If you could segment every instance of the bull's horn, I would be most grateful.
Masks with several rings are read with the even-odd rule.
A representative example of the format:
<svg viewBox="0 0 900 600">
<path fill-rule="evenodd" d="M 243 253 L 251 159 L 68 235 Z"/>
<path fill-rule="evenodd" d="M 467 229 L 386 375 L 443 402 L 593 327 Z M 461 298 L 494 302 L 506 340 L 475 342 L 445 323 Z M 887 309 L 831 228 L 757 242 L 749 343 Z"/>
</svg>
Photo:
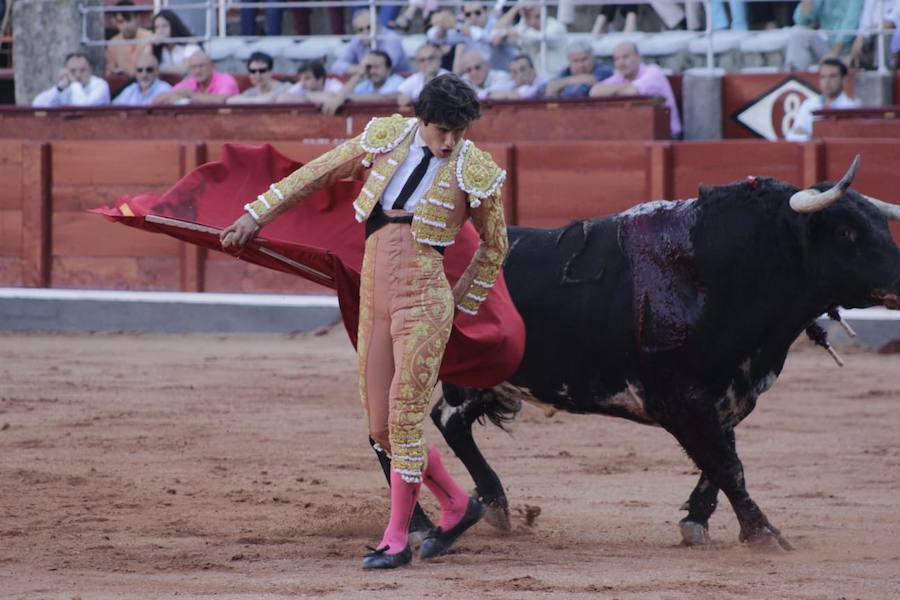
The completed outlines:
<svg viewBox="0 0 900 600">
<path fill-rule="evenodd" d="M 900 220 L 900 206 L 888 203 L 868 196 L 863 197 L 876 207 L 887 219 Z"/>
<path fill-rule="evenodd" d="M 848 170 L 838 183 L 828 190 L 823 192 L 813 189 L 805 189 L 798 192 L 793 195 L 790 200 L 790 205 L 793 210 L 800 213 L 809 213 L 822 210 L 840 199 L 851 185 L 856 173 L 861 156 L 857 154 Z"/>
</svg>

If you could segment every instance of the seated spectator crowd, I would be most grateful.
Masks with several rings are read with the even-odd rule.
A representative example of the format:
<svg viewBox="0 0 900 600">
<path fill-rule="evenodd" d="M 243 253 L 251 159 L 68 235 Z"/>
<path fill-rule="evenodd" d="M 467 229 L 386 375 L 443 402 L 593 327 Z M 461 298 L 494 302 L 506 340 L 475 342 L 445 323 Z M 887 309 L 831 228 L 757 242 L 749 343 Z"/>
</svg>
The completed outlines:
<svg viewBox="0 0 900 600">
<path fill-rule="evenodd" d="M 469 83 L 481 99 L 577 98 L 623 96 L 659 96 L 670 110 L 672 136 L 681 136 L 681 117 L 663 67 L 641 57 L 640 44 L 625 38 L 612 48 L 612 69 L 598 61 L 590 38 L 581 35 L 569 38 L 568 28 L 575 12 L 563 2 L 551 17 L 533 0 L 522 0 L 504 9 L 503 2 L 462 1 L 459 11 L 426 2 L 375 20 L 366 8 L 351 15 L 353 38 L 329 66 L 324 60 L 303 60 L 293 80 L 275 73 L 275 57 L 257 50 L 244 61 L 249 87 L 242 92 L 234 75 L 220 71 L 200 44 L 184 42 L 194 36 L 174 11 L 165 8 L 152 16 L 149 30 L 141 27 L 131 0 L 119 0 L 111 19 L 118 32 L 107 47 L 105 75 L 132 78 L 113 100 L 106 80 L 94 75 L 86 54 L 69 54 L 54 86 L 35 97 L 34 106 L 93 105 L 236 104 L 309 103 L 332 115 L 347 103 L 413 103 L 426 83 L 439 74 L 453 72 Z M 784 68 L 807 71 L 824 60 L 854 67 L 873 67 L 877 61 L 873 33 L 880 28 L 894 29 L 894 19 L 900 20 L 900 0 L 803 0 L 795 3 L 790 21 L 796 25 L 784 51 Z M 616 22 L 626 31 L 636 28 L 638 4 L 602 5 L 591 35 L 600 36 Z M 715 29 L 747 29 L 747 2 L 714 1 L 712 20 Z M 652 3 L 665 28 L 690 23 L 692 3 Z M 405 54 L 402 34 L 421 11 L 426 39 L 411 57 Z M 900 37 L 896 36 L 886 47 L 900 53 Z M 281 32 L 268 18 L 273 14 L 267 13 L 267 31 Z M 242 30 L 251 27 L 243 12 Z"/>
</svg>

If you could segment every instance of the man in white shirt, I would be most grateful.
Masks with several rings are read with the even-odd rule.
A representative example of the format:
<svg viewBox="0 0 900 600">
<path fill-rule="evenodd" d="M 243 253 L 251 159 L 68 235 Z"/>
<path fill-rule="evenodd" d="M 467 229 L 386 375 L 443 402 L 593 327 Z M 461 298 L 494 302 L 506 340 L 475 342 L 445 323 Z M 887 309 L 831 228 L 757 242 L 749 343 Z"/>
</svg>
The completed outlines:
<svg viewBox="0 0 900 600">
<path fill-rule="evenodd" d="M 812 136 L 814 119 L 813 112 L 823 108 L 854 108 L 859 106 L 859 102 L 847 95 L 844 91 L 844 86 L 848 71 L 846 65 L 838 59 L 831 58 L 821 61 L 819 68 L 819 86 L 822 92 L 820 96 L 814 96 L 807 99 L 801 104 L 790 128 L 785 133 L 785 139 L 789 141 L 807 141 Z"/>
<path fill-rule="evenodd" d="M 426 43 L 417 50 L 414 59 L 417 72 L 405 79 L 398 89 L 398 104 L 402 107 L 417 101 L 424 86 L 438 75 L 449 73 L 441 67 L 441 49 L 431 43 Z"/>
<path fill-rule="evenodd" d="M 135 66 L 136 80 L 121 91 L 113 101 L 114 106 L 147 106 L 151 105 L 153 98 L 161 94 L 171 91 L 172 85 L 158 78 L 159 64 L 155 56 L 149 52 L 145 52 L 137 61 Z"/>
<path fill-rule="evenodd" d="M 513 81 L 513 88 L 509 90 L 495 90 L 490 92 L 488 96 L 491 99 L 528 99 L 538 97 L 540 88 L 547 83 L 546 78 L 537 74 L 531 57 L 523 54 L 515 57 L 510 64 L 510 71 Z"/>
<path fill-rule="evenodd" d="M 480 100 L 486 99 L 492 91 L 506 91 L 511 90 L 514 84 L 508 73 L 504 71 L 491 69 L 489 53 L 481 49 L 473 48 L 465 51 L 462 58 L 461 65 L 463 80 L 470 84 L 476 92 Z"/>
<path fill-rule="evenodd" d="M 105 80 L 92 74 L 92 67 L 86 55 L 79 52 L 68 54 L 64 63 L 65 67 L 59 72 L 56 85 L 42 92 L 36 96 L 32 103 L 34 107 L 45 108 L 65 106 L 96 106 L 110 103 L 110 92 L 108 84 Z"/>
<path fill-rule="evenodd" d="M 517 3 L 499 19 L 493 30 L 492 43 L 498 45 L 505 43 L 517 44 L 521 53 L 529 55 L 536 58 L 540 56 L 541 42 L 543 38 L 546 43 L 546 59 L 541 69 L 544 73 L 557 73 L 567 66 L 567 54 L 566 50 L 567 28 L 555 18 L 547 16 L 542 28 L 541 17 L 541 7 L 533 0 L 524 0 Z M 516 16 L 522 17 L 516 25 L 511 25 Z"/>
</svg>

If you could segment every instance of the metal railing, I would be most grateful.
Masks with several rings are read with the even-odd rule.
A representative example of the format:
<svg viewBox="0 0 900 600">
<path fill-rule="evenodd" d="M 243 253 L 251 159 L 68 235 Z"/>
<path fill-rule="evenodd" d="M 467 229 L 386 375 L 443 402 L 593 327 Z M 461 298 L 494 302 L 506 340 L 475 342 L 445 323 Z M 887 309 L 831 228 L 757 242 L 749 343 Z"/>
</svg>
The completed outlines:
<svg viewBox="0 0 900 600">
<path fill-rule="evenodd" d="M 204 34 L 186 38 L 169 38 L 159 41 L 172 43 L 207 42 L 214 38 L 228 38 L 226 28 L 228 11 L 235 9 L 260 9 L 275 8 L 288 10 L 293 9 L 335 8 L 343 7 L 368 9 L 373 24 L 378 22 L 378 8 L 390 6 L 407 6 L 407 0 L 320 0 L 276 2 L 243 2 L 231 0 L 198 0 L 194 3 L 177 5 L 178 10 L 204 10 L 206 26 Z M 82 18 L 82 43 L 87 46 L 127 45 L 147 42 L 131 40 L 101 40 L 91 39 L 88 33 L 88 20 L 91 14 L 99 13 L 102 17 L 111 12 L 151 12 L 149 6 L 89 6 L 79 5 Z M 548 9 L 567 3 L 576 6 L 599 6 L 610 4 L 610 0 L 529 0 L 530 6 L 540 6 L 540 48 L 536 63 L 546 67 L 547 41 L 546 23 L 549 17 Z M 870 34 L 876 36 L 877 72 L 888 73 L 886 37 L 895 31 L 884 27 L 883 15 L 885 0 L 876 0 L 875 11 L 877 26 Z M 705 30 L 701 32 L 706 38 L 706 70 L 713 70 L 715 66 L 714 40 L 717 33 L 713 27 L 713 0 L 695 0 L 694 4 L 703 4 L 705 14 Z M 336 37 L 345 39 L 355 34 L 325 36 L 321 34 L 288 36 L 300 40 L 309 38 Z M 154 14 L 164 8 L 172 8 L 168 0 L 154 0 L 152 10 Z M 439 0 L 438 6 L 460 8 L 465 0 Z M 848 30 L 827 30 L 822 32 L 834 34 L 858 34 L 858 29 Z M 373 49 L 377 41 L 376 27 L 372 27 L 369 34 L 369 43 Z M 508 0 L 495 0 L 493 9 L 499 14 Z M 646 0 L 617 0 L 615 4 L 646 4 Z M 745 0 L 746 4 L 765 0 Z"/>
</svg>

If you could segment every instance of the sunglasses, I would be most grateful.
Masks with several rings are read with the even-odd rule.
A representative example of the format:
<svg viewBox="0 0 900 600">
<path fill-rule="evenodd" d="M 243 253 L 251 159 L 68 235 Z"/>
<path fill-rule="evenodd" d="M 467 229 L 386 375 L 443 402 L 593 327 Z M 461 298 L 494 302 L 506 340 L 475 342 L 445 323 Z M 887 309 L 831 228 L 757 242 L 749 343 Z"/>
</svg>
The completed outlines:
<svg viewBox="0 0 900 600">
<path fill-rule="evenodd" d="M 138 73 L 153 73 L 157 70 L 153 67 L 136 67 L 135 71 Z"/>
<path fill-rule="evenodd" d="M 270 70 L 267 68 L 261 68 L 257 69 L 248 69 L 249 74 L 264 74 L 268 72 Z"/>
<path fill-rule="evenodd" d="M 477 10 L 469 11 L 464 11 L 463 13 L 466 18 L 474 16 L 480 16 L 483 14 L 483 10 L 479 9 L 475 9 Z"/>
</svg>

